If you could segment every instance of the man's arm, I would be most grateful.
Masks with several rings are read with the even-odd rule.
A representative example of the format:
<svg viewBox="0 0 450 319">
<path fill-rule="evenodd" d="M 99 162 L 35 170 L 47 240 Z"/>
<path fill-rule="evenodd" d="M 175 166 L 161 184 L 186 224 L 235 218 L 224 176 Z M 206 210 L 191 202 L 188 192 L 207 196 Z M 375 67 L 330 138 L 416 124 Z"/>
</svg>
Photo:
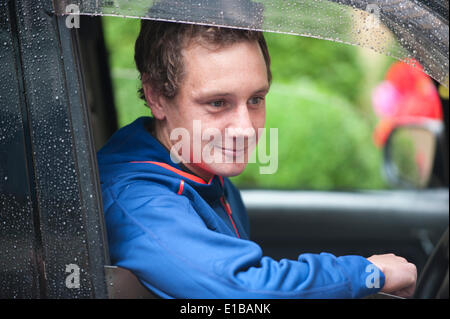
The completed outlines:
<svg viewBox="0 0 450 319">
<path fill-rule="evenodd" d="M 136 189 L 135 185 L 129 187 L 117 197 L 105 191 L 104 197 L 112 196 L 105 215 L 106 217 L 111 258 L 114 264 L 131 270 L 149 288 L 163 297 L 174 298 L 357 298 L 378 292 L 384 286 L 384 274 L 379 272 L 379 285 L 371 285 L 367 279 L 372 274 L 373 264 L 368 260 L 359 256 L 348 256 L 336 257 L 330 254 L 301 254 L 297 260 L 284 260 L 277 261 L 262 255 L 261 249 L 256 243 L 223 234 L 208 228 L 205 223 L 195 211 L 186 197 L 173 194 L 156 196 L 153 189 Z"/>
</svg>

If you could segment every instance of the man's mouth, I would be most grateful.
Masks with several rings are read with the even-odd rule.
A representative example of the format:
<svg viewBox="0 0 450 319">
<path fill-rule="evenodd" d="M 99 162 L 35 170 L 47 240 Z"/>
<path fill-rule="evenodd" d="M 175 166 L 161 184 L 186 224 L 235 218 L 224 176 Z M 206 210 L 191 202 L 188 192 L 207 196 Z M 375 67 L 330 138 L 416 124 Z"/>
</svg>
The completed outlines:
<svg viewBox="0 0 450 319">
<path fill-rule="evenodd" d="M 245 154 L 246 148 L 238 149 L 233 148 L 229 149 L 230 148 L 219 147 L 219 148 L 225 155 L 232 156 L 237 156 Z"/>
</svg>

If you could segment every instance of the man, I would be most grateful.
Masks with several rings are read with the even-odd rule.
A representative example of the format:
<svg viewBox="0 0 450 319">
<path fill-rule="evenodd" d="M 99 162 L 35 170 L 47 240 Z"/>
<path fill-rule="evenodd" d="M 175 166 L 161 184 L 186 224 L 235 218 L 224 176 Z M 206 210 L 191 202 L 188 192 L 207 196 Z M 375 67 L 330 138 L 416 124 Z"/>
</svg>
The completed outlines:
<svg viewBox="0 0 450 319">
<path fill-rule="evenodd" d="M 250 240 L 247 214 L 238 191 L 226 177 L 241 174 L 259 137 L 257 131 L 265 125 L 265 97 L 269 89 L 271 80 L 269 53 L 262 33 L 242 30 L 142 20 L 141 31 L 136 43 L 135 60 L 142 79 L 141 95 L 151 110 L 154 118 L 141 118 L 118 131 L 99 153 L 99 163 L 111 259 L 114 264 L 131 270 L 153 292 L 164 298 L 356 298 L 382 291 L 408 296 L 412 294 L 416 280 L 416 268 L 403 258 L 392 255 L 382 255 L 365 258 L 358 256 L 336 257 L 330 254 L 302 254 L 295 260 L 276 261 L 262 254 L 260 247 Z M 181 128 L 186 134 L 174 134 Z"/>
</svg>

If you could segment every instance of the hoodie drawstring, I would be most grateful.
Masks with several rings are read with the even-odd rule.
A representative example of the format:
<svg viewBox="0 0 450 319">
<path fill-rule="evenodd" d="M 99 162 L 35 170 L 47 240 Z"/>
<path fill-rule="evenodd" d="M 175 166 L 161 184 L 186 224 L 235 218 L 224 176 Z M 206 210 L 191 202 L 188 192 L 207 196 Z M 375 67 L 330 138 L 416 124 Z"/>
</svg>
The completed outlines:
<svg viewBox="0 0 450 319">
<path fill-rule="evenodd" d="M 225 210 L 227 213 L 233 227 L 236 233 L 238 238 L 240 238 L 240 236 L 237 229 L 232 217 L 232 212 L 230 206 L 225 197 L 226 196 L 222 196 L 220 199 L 223 206 L 224 206 Z"/>
</svg>

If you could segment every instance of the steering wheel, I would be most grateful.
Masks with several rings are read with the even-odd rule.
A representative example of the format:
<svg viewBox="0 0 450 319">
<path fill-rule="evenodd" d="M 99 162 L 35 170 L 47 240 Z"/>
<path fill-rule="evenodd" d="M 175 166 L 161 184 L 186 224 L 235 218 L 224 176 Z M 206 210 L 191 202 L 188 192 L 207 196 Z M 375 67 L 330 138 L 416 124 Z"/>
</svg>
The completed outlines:
<svg viewBox="0 0 450 319">
<path fill-rule="evenodd" d="M 420 277 L 415 291 L 414 298 L 423 299 L 432 299 L 436 298 L 441 299 L 449 299 L 449 228 L 447 228 L 433 252 L 428 260 Z"/>
</svg>

